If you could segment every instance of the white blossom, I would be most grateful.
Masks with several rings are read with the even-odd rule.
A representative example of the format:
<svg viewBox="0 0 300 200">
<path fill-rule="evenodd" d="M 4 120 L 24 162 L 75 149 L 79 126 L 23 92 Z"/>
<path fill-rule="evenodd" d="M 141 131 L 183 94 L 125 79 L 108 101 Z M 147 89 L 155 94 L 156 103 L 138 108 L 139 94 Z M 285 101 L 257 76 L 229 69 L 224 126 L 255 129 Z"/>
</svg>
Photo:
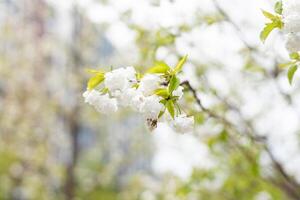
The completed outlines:
<svg viewBox="0 0 300 200">
<path fill-rule="evenodd" d="M 300 42 L 299 44 L 300 36 L 300 1 L 298 0 L 284 0 L 283 3 L 283 13 L 284 31 L 286 34 L 286 41 L 287 39 L 286 46 L 287 48 L 291 53 L 300 51 Z"/>
<path fill-rule="evenodd" d="M 117 102 L 116 98 L 110 98 L 108 94 L 104 94 L 99 97 L 94 105 L 97 111 L 102 113 L 105 114 L 109 114 L 118 110 Z"/>
<path fill-rule="evenodd" d="M 95 104 L 99 98 L 101 94 L 97 91 L 95 90 L 87 91 L 89 90 L 85 91 L 83 94 L 84 99 L 85 97 L 85 103 L 87 103 L 91 105 L 95 105 Z"/>
<path fill-rule="evenodd" d="M 131 83 L 135 83 L 136 81 L 136 72 L 134 68 L 135 67 L 130 66 L 125 68 L 124 67 L 124 72 L 126 77 Z"/>
<path fill-rule="evenodd" d="M 133 98 L 131 103 L 131 107 L 135 110 L 140 112 L 145 101 L 145 97 L 146 98 L 140 91 L 137 91 L 136 95 Z"/>
<path fill-rule="evenodd" d="M 183 114 L 176 116 L 174 120 L 170 122 L 172 127 L 176 132 L 183 133 L 189 132 L 193 131 L 194 123 L 194 117 L 188 117 L 184 114 Z"/>
<path fill-rule="evenodd" d="M 299 14 L 300 7 L 300 3 L 299 0 L 283 0 L 283 13 L 282 13 L 284 17 L 285 18 L 292 15 L 296 15 Z"/>
<path fill-rule="evenodd" d="M 136 73 L 133 67 L 128 67 L 124 68 L 119 68 L 105 74 L 104 87 L 109 90 L 104 94 L 96 90 L 92 90 L 84 92 L 83 97 L 85 98 L 85 102 L 95 107 L 97 111 L 105 114 L 109 114 L 118 110 L 118 106 L 125 107 L 129 107 L 138 112 L 142 113 L 145 118 L 147 126 L 151 130 L 155 129 L 159 120 L 159 116 L 160 112 L 167 108 L 160 102 L 163 98 L 153 93 L 154 91 L 160 87 L 163 80 L 164 79 L 160 76 L 152 74 L 147 74 L 141 79 L 140 83 L 137 82 L 136 77 Z M 164 117 L 165 121 L 169 122 L 176 131 L 181 132 L 188 132 L 192 130 L 194 119 L 185 115 L 176 116 L 174 120 L 167 111 L 163 116 L 169 116 L 168 119 Z M 180 99 L 183 95 L 183 87 L 180 86 L 172 92 L 172 96 L 176 96 Z M 137 88 L 133 84 L 139 84 Z"/>
<path fill-rule="evenodd" d="M 289 52 L 296 52 L 300 51 L 300 33 L 296 34 L 292 33 L 288 33 L 290 34 L 287 34 L 287 38 L 286 47 Z"/>
<path fill-rule="evenodd" d="M 290 15 L 286 16 L 284 19 L 284 31 L 287 33 L 299 33 L 300 31 L 300 13 L 292 15 Z"/>
<path fill-rule="evenodd" d="M 103 113 L 108 114 L 114 112 L 116 112 L 118 109 L 117 104 L 117 100 L 114 98 L 110 98 L 108 94 L 101 95 L 101 93 L 95 90 L 90 90 L 92 91 L 88 91 L 84 92 L 83 97 L 85 98 L 85 102 L 88 103 L 96 108 L 97 111 Z"/>
<path fill-rule="evenodd" d="M 111 93 L 117 95 L 115 94 L 119 94 L 126 89 L 132 86 L 136 81 L 135 75 L 136 73 L 133 67 L 127 67 L 125 68 L 119 68 L 105 74 L 105 78 L 104 83 L 106 88 L 108 88 Z"/>
<path fill-rule="evenodd" d="M 146 96 L 152 95 L 155 89 L 156 90 L 158 88 L 161 80 L 159 76 L 151 74 L 147 74 L 142 78 L 140 83 L 139 90 Z"/>
<path fill-rule="evenodd" d="M 118 99 L 119 99 L 120 105 L 126 107 L 130 107 L 136 110 L 139 110 L 140 106 L 144 101 L 144 97 L 140 91 L 139 91 L 135 88 L 128 88 L 120 95 Z"/>
<path fill-rule="evenodd" d="M 172 96 L 178 96 L 179 98 L 180 99 L 183 95 L 183 89 L 185 89 L 181 86 L 180 86 L 175 90 L 174 90 L 172 94 L 174 95 Z"/>
<path fill-rule="evenodd" d="M 163 108 L 163 105 L 159 102 L 161 99 L 161 98 L 155 95 L 153 95 L 151 96 L 145 97 L 144 102 L 142 103 L 140 111 L 144 114 L 147 119 L 157 119 L 160 112 Z"/>
</svg>

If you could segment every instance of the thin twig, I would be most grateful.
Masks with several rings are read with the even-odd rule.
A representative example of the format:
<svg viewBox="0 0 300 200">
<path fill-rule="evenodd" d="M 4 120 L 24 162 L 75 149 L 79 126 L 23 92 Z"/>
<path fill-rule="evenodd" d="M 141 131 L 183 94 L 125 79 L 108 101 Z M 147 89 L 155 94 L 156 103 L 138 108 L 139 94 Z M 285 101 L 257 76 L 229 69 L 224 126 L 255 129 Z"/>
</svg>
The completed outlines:
<svg viewBox="0 0 300 200">
<path fill-rule="evenodd" d="M 294 194 L 291 195 L 296 198 L 300 199 L 300 195 L 299 193 L 300 189 L 300 185 L 292 178 L 287 174 L 281 164 L 278 162 L 266 143 L 264 143 L 264 147 L 266 151 L 270 157 L 273 163 L 273 165 L 277 170 L 284 178 L 285 180 L 293 186 Z M 246 48 L 250 50 L 250 52 L 255 51 L 258 49 L 249 44 L 244 36 L 242 31 L 238 25 L 234 22 L 226 12 L 219 4 L 216 0 L 212 0 L 213 3 L 218 12 L 222 14 L 224 16 L 225 20 L 229 22 L 237 32 L 238 36 Z M 275 87 L 276 87 L 278 91 L 286 101 L 288 104 L 292 105 L 292 99 L 290 95 L 284 92 L 283 91 L 276 80 L 278 76 L 278 64 L 279 63 L 275 62 L 275 73 L 273 73 L 267 74 L 267 77 L 274 81 Z M 242 117 L 241 113 L 238 108 L 235 107 L 234 110 L 237 111 L 240 116 L 248 128 L 251 130 L 252 134 L 248 136 L 252 137 L 254 130 L 252 123 Z M 197 94 L 193 96 L 197 97 Z M 196 91 L 192 91 L 193 93 Z"/>
<path fill-rule="evenodd" d="M 245 37 L 244 36 L 243 32 L 239 26 L 239 25 L 235 23 L 227 13 L 219 4 L 217 0 L 212 0 L 213 3 L 218 12 L 223 15 L 224 19 L 231 24 L 234 29 L 235 29 L 240 40 L 244 45 L 250 52 L 257 51 L 257 48 L 249 44 Z M 274 81 L 274 84 L 280 94 L 286 101 L 290 106 L 292 104 L 292 100 L 291 96 L 283 91 L 279 85 L 276 79 L 277 79 L 279 73 L 278 66 L 278 62 L 276 61 L 274 65 L 275 70 L 273 72 L 267 73 L 266 72 L 267 77 Z"/>
<path fill-rule="evenodd" d="M 221 9 L 221 7 L 217 1 L 218 0 L 212 0 L 213 3 L 218 12 L 222 15 L 223 15 L 224 19 L 232 25 L 235 30 L 237 30 L 237 34 L 240 39 L 246 48 L 250 50 L 256 50 L 256 47 L 253 46 L 249 44 L 245 37 L 244 36 L 242 30 L 240 28 L 231 18 L 226 12 L 222 7 Z"/>
<path fill-rule="evenodd" d="M 252 141 L 257 142 L 262 145 L 262 147 L 267 153 L 271 159 L 272 162 L 274 167 L 278 172 L 283 177 L 285 181 L 284 186 L 285 184 L 285 192 L 287 187 L 289 190 L 288 194 L 291 198 L 296 199 L 300 199 L 299 184 L 291 177 L 286 173 L 282 165 L 278 162 L 266 143 L 266 139 L 261 137 L 256 134 L 254 129 L 252 123 L 244 118 L 239 109 L 233 105 L 226 102 L 225 104 L 230 108 L 237 112 L 247 128 L 246 134 Z M 224 117 L 217 114 L 213 112 L 209 109 L 204 106 L 196 91 L 191 85 L 189 81 L 185 81 L 181 83 L 181 85 L 186 86 L 188 90 L 192 92 L 194 98 L 199 106 L 203 112 L 207 113 L 210 117 L 214 118 L 225 124 L 225 125 L 233 128 L 235 125 L 233 124 Z M 250 161 L 252 160 L 247 153 L 242 149 L 241 149 L 244 154 Z"/>
</svg>

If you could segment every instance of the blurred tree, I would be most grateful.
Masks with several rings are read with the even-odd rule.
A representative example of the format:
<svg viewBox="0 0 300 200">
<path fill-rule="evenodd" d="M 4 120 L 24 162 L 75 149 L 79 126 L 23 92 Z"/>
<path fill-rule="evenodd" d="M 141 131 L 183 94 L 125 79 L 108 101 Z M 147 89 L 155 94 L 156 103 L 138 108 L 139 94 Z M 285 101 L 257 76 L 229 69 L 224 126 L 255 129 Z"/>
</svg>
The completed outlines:
<svg viewBox="0 0 300 200">
<path fill-rule="evenodd" d="M 147 14 L 147 9 L 132 6 L 129 1 L 124 4 L 131 9 L 119 8 L 122 3 L 113 1 L 100 1 L 90 5 L 84 1 L 5 0 L 0 2 L 0 78 L 0 199 L 129 199 L 239 199 L 243 200 L 254 199 L 259 200 L 276 199 L 300 199 L 299 179 L 274 151 L 282 147 L 273 148 L 274 138 L 261 134 L 257 123 L 263 112 L 275 109 L 279 104 L 288 107 L 297 112 L 297 103 L 298 87 L 292 92 L 281 87 L 283 72 L 278 66 L 282 55 L 266 55 L 265 50 L 248 38 L 248 29 L 244 29 L 217 1 L 212 1 L 213 12 L 208 14 L 196 6 L 197 1 L 183 2 L 188 7 L 196 7 L 196 13 L 192 12 L 179 15 L 171 9 L 185 11 L 185 6 L 173 7 L 177 1 L 170 1 L 170 9 L 162 12 Z M 183 51 L 190 51 L 189 69 L 183 73 L 182 80 L 187 93 L 182 103 L 184 109 L 195 115 L 197 125 L 195 134 L 209 149 L 215 163 L 214 167 L 208 169 L 196 168 L 189 180 L 184 181 L 172 175 L 158 176 L 153 173 L 151 163 L 154 150 L 150 134 L 146 134 L 142 119 L 127 110 L 109 117 L 101 116 L 84 104 L 80 94 L 85 90 L 85 73 L 83 69 L 87 67 L 105 66 L 106 70 L 119 65 L 135 64 L 142 72 L 156 60 L 164 59 L 171 64 L 183 55 Z M 244 101 L 242 94 L 249 89 L 253 92 L 270 90 L 275 91 L 273 96 L 254 96 L 257 101 L 267 99 L 269 104 L 276 102 L 274 107 L 263 107 L 257 115 L 250 117 L 244 115 Z M 223 62 L 233 59 L 227 54 L 235 44 L 241 45 L 237 57 L 238 72 L 227 68 Z M 217 29 L 218 35 L 207 35 L 218 42 L 215 49 L 206 43 L 201 43 L 209 37 L 200 34 L 203 29 Z M 221 47 L 222 35 L 228 31 L 235 40 L 230 40 L 219 60 L 215 57 Z M 224 85 L 229 82 L 233 85 L 226 94 L 224 87 L 215 87 L 214 82 L 226 76 Z M 161 1 L 151 1 L 150 7 L 160 8 L 169 3 Z M 103 22 L 97 23 L 97 16 L 91 8 L 99 8 Z M 186 23 L 183 19 L 191 14 L 194 19 L 192 23 Z M 219 74 L 223 75 L 211 81 L 211 74 Z M 146 17 L 139 21 L 136 17 L 143 13 Z M 186 44 L 180 46 L 180 40 L 187 40 Z M 171 11 L 172 20 L 165 16 Z M 242 19 L 243 9 L 234 9 L 239 11 Z M 269 162 L 265 165 L 262 164 L 262 158 Z M 274 122 L 270 119 L 272 126 L 278 127 Z M 207 103 L 206 99 L 212 99 L 212 103 Z M 288 159 L 293 157 L 283 153 Z M 198 46 L 204 46 L 205 52 Z M 156 27 L 157 21 L 162 23 Z M 233 72 L 228 76 L 228 71 Z"/>
</svg>

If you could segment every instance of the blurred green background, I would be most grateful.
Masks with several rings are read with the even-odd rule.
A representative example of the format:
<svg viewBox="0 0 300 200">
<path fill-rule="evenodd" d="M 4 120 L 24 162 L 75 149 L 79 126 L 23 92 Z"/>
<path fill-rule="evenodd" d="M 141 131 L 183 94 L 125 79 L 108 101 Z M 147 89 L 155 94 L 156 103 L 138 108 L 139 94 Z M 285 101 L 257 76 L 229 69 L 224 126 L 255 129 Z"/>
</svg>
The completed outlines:
<svg viewBox="0 0 300 200">
<path fill-rule="evenodd" d="M 297 199 L 300 191 L 295 185 L 299 185 L 299 157 L 290 157 L 289 151 L 278 152 L 279 158 L 282 162 L 295 161 L 292 166 L 285 167 L 296 183 L 291 186 L 281 174 L 274 170 L 261 144 L 253 142 L 250 138 L 241 135 L 245 129 L 240 125 L 239 116 L 221 99 L 226 96 L 241 108 L 245 103 L 239 96 L 239 91 L 248 91 L 255 102 L 261 99 L 280 98 L 279 105 L 286 105 L 276 92 L 269 95 L 268 91 L 273 91 L 273 81 L 281 85 L 284 75 L 270 79 L 273 55 L 282 55 L 284 61 L 285 53 L 273 53 L 266 60 L 265 51 L 257 39 L 263 19 L 259 14 L 259 6 L 271 7 L 272 3 L 265 1 L 261 4 L 251 0 L 238 4 L 234 0 L 221 1 L 228 11 L 235 10 L 237 15 L 233 12 L 233 17 L 242 28 L 237 32 L 226 22 L 227 18 L 210 0 L 198 1 L 194 0 L 178 1 L 91 0 L 74 1 L 70 0 L 0 0 L 0 199 L 29 200 L 55 199 L 128 200 L 153 200 L 158 199 L 179 200 L 266 200 Z M 192 95 L 187 93 L 184 101 L 185 107 L 195 114 L 197 124 L 194 135 L 183 136 L 177 135 L 164 126 L 153 133 L 147 130 L 141 117 L 128 110 L 123 110 L 113 115 L 105 116 L 98 113 L 92 108 L 84 103 L 82 95 L 86 88 L 86 82 L 89 76 L 86 72 L 85 68 L 101 68 L 106 70 L 117 67 L 133 65 L 142 71 L 156 60 L 163 59 L 172 65 L 184 54 L 189 54 L 190 59 L 182 77 L 191 80 L 211 108 L 234 122 L 237 126 L 235 130 L 219 122 L 209 118 L 194 106 Z M 250 112 L 273 109 L 255 104 L 248 107 Z M 293 93 L 283 83 L 280 87 L 287 94 Z M 232 81 L 250 85 L 250 89 L 233 82 L 231 86 L 226 87 Z M 256 49 L 243 47 L 244 39 Z M 296 149 L 293 155 L 299 155 L 299 143 L 293 144 Z M 290 141 L 299 141 L 299 134 L 294 134 Z M 267 116 L 271 125 L 278 121 Z M 252 93 L 253 91 L 263 93 L 265 97 Z M 281 139 L 274 139 L 277 148 Z M 297 94 L 298 88 L 296 83 L 293 94 Z M 240 34 L 245 34 L 245 38 L 240 41 Z M 298 128 L 289 131 L 298 133 Z M 261 84 L 261 89 L 257 89 L 257 83 Z M 295 122 L 300 118 L 292 116 Z M 230 139 L 231 133 L 236 140 Z M 250 12 L 244 13 L 251 6 Z M 222 76 L 229 78 L 223 81 Z M 202 29 L 209 31 L 202 33 Z M 215 80 L 212 85 L 210 79 Z M 252 51 L 261 56 L 254 55 Z"/>
</svg>

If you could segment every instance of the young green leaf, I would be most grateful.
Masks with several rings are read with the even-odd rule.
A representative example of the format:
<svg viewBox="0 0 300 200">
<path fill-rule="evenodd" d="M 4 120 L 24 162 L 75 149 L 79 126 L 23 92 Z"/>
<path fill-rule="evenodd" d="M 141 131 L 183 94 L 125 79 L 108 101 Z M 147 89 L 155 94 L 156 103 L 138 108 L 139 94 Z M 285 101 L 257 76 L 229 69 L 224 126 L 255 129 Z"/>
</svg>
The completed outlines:
<svg viewBox="0 0 300 200">
<path fill-rule="evenodd" d="M 102 74 L 105 72 L 101 70 L 90 69 L 86 69 L 87 72 L 93 74 Z"/>
<path fill-rule="evenodd" d="M 105 94 L 109 92 L 109 89 L 105 87 L 105 89 L 104 87 L 101 91 L 102 94 Z"/>
<path fill-rule="evenodd" d="M 159 113 L 158 118 L 161 118 L 163 114 L 164 114 L 166 109 L 163 110 L 159 112 L 161 113 Z"/>
<path fill-rule="evenodd" d="M 170 95 L 169 91 L 167 89 L 163 88 L 160 88 L 156 90 L 155 93 L 157 95 L 163 98 L 168 98 Z"/>
<path fill-rule="evenodd" d="M 265 41 L 271 32 L 277 27 L 276 23 L 272 22 L 273 23 L 267 23 L 262 31 L 261 30 L 260 38 L 262 42 L 266 42 Z"/>
<path fill-rule="evenodd" d="M 263 15 L 268 19 L 272 22 L 270 22 L 265 24 L 265 26 L 263 30 L 261 31 L 260 38 L 262 42 L 265 42 L 266 39 L 272 31 L 276 28 L 282 29 L 283 27 L 282 17 L 279 15 L 273 14 L 266 11 L 262 10 Z"/>
<path fill-rule="evenodd" d="M 171 77 L 170 82 L 168 88 L 170 94 L 172 94 L 172 92 L 178 88 L 180 84 L 180 82 L 179 77 L 178 79 L 175 75 Z"/>
<path fill-rule="evenodd" d="M 187 55 L 184 56 L 184 57 L 180 59 L 180 60 L 174 69 L 175 74 L 180 72 L 181 71 L 183 66 L 187 59 Z"/>
<path fill-rule="evenodd" d="M 161 104 L 166 105 L 167 101 L 166 99 L 163 99 L 159 101 Z"/>
<path fill-rule="evenodd" d="M 169 72 L 170 68 L 167 64 L 162 61 L 157 61 L 159 62 L 156 62 L 154 66 L 150 68 L 147 72 L 150 73 L 158 73 L 165 74 L 168 70 Z"/>
<path fill-rule="evenodd" d="M 264 10 L 262 10 L 262 12 L 264 16 L 272 21 L 276 20 L 277 16 L 276 18 L 276 15 L 274 15 L 271 13 Z"/>
<path fill-rule="evenodd" d="M 176 108 L 176 112 L 177 114 L 181 114 L 181 109 L 178 103 L 176 102 L 174 102 L 175 108 Z"/>
<path fill-rule="evenodd" d="M 143 76 L 141 73 L 137 72 L 136 74 L 136 78 L 139 82 Z"/>
<path fill-rule="evenodd" d="M 167 101 L 166 105 L 165 105 L 172 118 L 174 119 L 175 115 L 175 111 L 174 104 L 172 100 L 168 100 L 170 101 Z"/>
<path fill-rule="evenodd" d="M 97 74 L 97 75 L 90 78 L 87 85 L 88 90 L 91 90 L 98 86 L 105 78 L 104 77 L 104 73 L 101 73 Z"/>
<path fill-rule="evenodd" d="M 294 60 L 300 60 L 300 54 L 296 52 L 290 54 L 290 58 Z"/>
<path fill-rule="evenodd" d="M 279 64 L 279 68 L 283 69 L 289 67 L 297 62 L 288 62 L 286 63 Z"/>
<path fill-rule="evenodd" d="M 282 3 L 282 1 L 278 1 L 277 3 L 276 1 L 275 8 L 274 9 L 276 13 L 281 15 L 283 10 Z"/>
<path fill-rule="evenodd" d="M 288 79 L 290 84 L 292 84 L 293 79 L 294 75 L 298 68 L 297 65 L 292 65 L 288 70 Z"/>
</svg>

